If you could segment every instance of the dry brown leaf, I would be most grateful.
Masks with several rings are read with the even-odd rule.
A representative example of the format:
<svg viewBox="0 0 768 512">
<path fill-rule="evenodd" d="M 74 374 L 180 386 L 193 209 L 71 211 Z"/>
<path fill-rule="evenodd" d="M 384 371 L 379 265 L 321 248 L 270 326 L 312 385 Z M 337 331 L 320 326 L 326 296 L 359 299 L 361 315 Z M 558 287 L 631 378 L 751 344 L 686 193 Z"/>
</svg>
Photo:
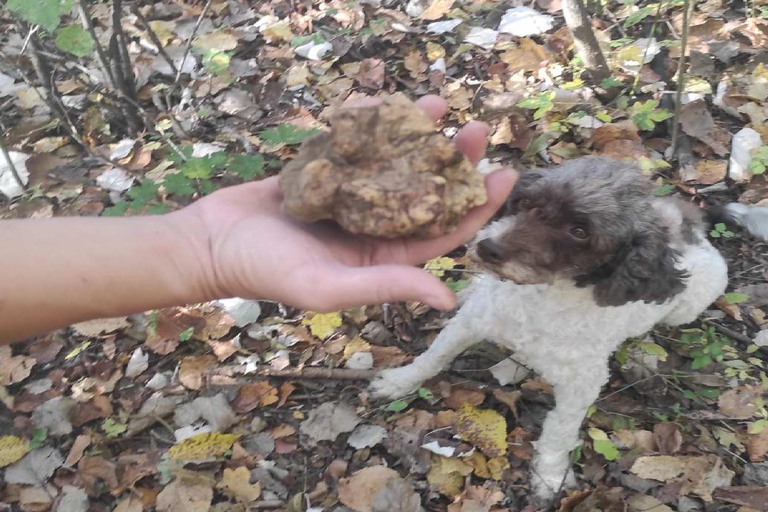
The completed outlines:
<svg viewBox="0 0 768 512">
<path fill-rule="evenodd" d="M 89 496 L 97 496 L 103 486 L 110 491 L 114 490 L 118 485 L 115 464 L 101 457 L 83 457 L 78 463 L 75 481 L 77 485 L 85 489 Z"/>
<path fill-rule="evenodd" d="M 658 452 L 664 455 L 671 455 L 679 451 L 682 445 L 683 438 L 679 428 L 675 423 L 669 422 L 665 422 L 654 425 L 653 439 L 658 449 Z"/>
<path fill-rule="evenodd" d="M 443 403 L 447 407 L 454 410 L 459 410 L 466 404 L 476 406 L 481 404 L 485 399 L 485 393 L 481 391 L 468 389 L 454 388 L 451 392 L 450 396 L 444 399 Z"/>
<path fill-rule="evenodd" d="M 45 487 L 34 486 L 24 487 L 19 490 L 19 503 L 23 511 L 28 512 L 41 512 L 49 510 L 52 504 L 53 500 L 57 493 L 55 487 L 48 485 Z"/>
<path fill-rule="evenodd" d="M 400 478 L 397 472 L 389 468 L 382 466 L 374 466 L 361 469 L 348 478 L 342 478 L 339 483 L 338 490 L 339 500 L 345 505 L 358 512 L 372 512 L 372 503 L 375 494 L 384 488 L 388 480 L 395 478 Z"/>
<path fill-rule="evenodd" d="M 688 180 L 695 183 L 705 185 L 711 185 L 724 180 L 727 174 L 728 162 L 725 160 L 699 160 L 696 166 L 696 177 L 692 180 Z"/>
<path fill-rule="evenodd" d="M 265 380 L 256 381 L 250 382 L 241 388 L 232 402 L 232 407 L 239 413 L 246 413 L 260 407 L 264 407 L 278 402 L 278 390 Z"/>
<path fill-rule="evenodd" d="M 652 456 L 644 456 L 636 459 L 630 471 L 639 477 L 669 483 L 674 482 L 680 485 L 679 495 L 695 494 L 700 497 L 706 502 L 712 502 L 712 491 L 718 487 L 730 485 L 735 473 L 727 468 L 718 456 L 711 454 L 696 456 L 670 456 L 666 455 Z"/>
<path fill-rule="evenodd" d="M 465 477 L 473 471 L 473 467 L 460 459 L 456 458 L 450 458 L 438 455 L 433 455 L 431 467 L 427 476 L 427 480 L 432 488 L 444 495 L 449 497 L 453 497 L 461 493 L 461 489 L 464 482 Z"/>
<path fill-rule="evenodd" d="M 681 110 L 680 119 L 681 126 L 684 132 L 692 137 L 696 138 L 704 143 L 720 156 L 726 156 L 729 152 L 730 138 L 730 134 L 721 127 L 717 126 L 704 101 L 700 100 L 684 105 Z"/>
<path fill-rule="evenodd" d="M 427 8 L 419 17 L 419 19 L 433 21 L 443 17 L 450 12 L 455 0 L 433 0 Z"/>
<path fill-rule="evenodd" d="M 428 67 L 428 64 L 422 59 L 422 53 L 418 50 L 414 50 L 406 55 L 403 61 L 404 66 L 410 73 L 411 77 L 419 81 L 427 80 L 424 74 Z"/>
<path fill-rule="evenodd" d="M 279 398 L 278 407 L 282 407 L 296 388 L 296 386 L 289 382 L 284 382 L 286 383 L 281 384 L 279 388 Z"/>
<path fill-rule="evenodd" d="M 12 384 L 18 383 L 29 377 L 32 369 L 36 362 L 34 358 L 20 355 L 18 356 L 12 356 L 12 350 L 10 345 L 4 345 L 0 347 L 0 386 L 6 386 Z"/>
<path fill-rule="evenodd" d="M 549 59 L 549 55 L 545 47 L 538 44 L 530 38 L 522 38 L 517 47 L 506 51 L 500 55 L 501 61 L 507 64 L 509 72 L 513 74 L 520 71 L 529 72 L 535 72 L 541 69 L 542 62 Z"/>
<path fill-rule="evenodd" d="M 467 404 L 458 412 L 454 426 L 454 430 L 462 439 L 471 443 L 489 457 L 500 457 L 506 453 L 507 445 L 506 441 L 507 433 L 507 426 L 505 418 L 495 410 L 481 410 Z"/>
<path fill-rule="evenodd" d="M 738 486 L 734 487 L 723 487 L 716 489 L 713 495 L 715 499 L 744 506 L 737 512 L 747 512 L 746 508 L 756 511 L 763 511 L 768 510 L 768 487 L 748 486 Z"/>
<path fill-rule="evenodd" d="M 510 119 L 505 117 L 499 123 L 496 127 L 494 132 L 491 136 L 489 140 L 490 144 L 493 145 L 507 144 L 511 142 L 513 138 Z"/>
<path fill-rule="evenodd" d="M 768 452 L 768 427 L 757 434 L 751 435 L 747 438 L 746 445 L 746 450 L 751 461 L 755 462 L 764 460 L 766 455 Z"/>
<path fill-rule="evenodd" d="M 497 388 L 498 389 L 494 389 L 493 394 L 495 398 L 509 407 L 516 419 L 518 414 L 517 409 L 517 401 L 521 398 L 522 394 L 521 390 L 516 390 L 511 392 L 507 392 Z"/>
<path fill-rule="evenodd" d="M 385 64 L 382 60 L 374 58 L 369 58 L 361 61 L 356 77 L 357 81 L 362 87 L 375 90 L 379 90 L 383 87 L 385 78 Z"/>
<path fill-rule="evenodd" d="M 210 368 L 217 363 L 217 358 L 213 355 L 205 355 L 201 356 L 192 356 L 182 359 L 179 370 L 179 380 L 187 389 L 198 390 L 202 388 L 203 381 Z"/>
<path fill-rule="evenodd" d="M 204 322 L 199 311 L 182 308 L 169 308 L 161 310 L 156 313 L 154 324 L 148 329 L 147 340 L 144 342 L 148 349 L 157 354 L 162 355 L 167 355 L 173 352 L 179 346 L 181 334 L 190 329 L 196 330 L 201 328 Z"/>
<path fill-rule="evenodd" d="M 91 443 L 91 436 L 87 434 L 80 434 L 75 440 L 64 463 L 64 466 L 69 467 L 74 467 L 82 458 L 84 451 Z"/>
<path fill-rule="evenodd" d="M 158 494 L 156 508 L 157 512 L 208 512 L 213 498 L 213 490 L 212 486 L 202 482 L 188 481 L 182 478 L 178 478 L 167 486 Z"/>
<path fill-rule="evenodd" d="M 126 317 L 116 317 L 114 318 L 98 319 L 79 323 L 72 326 L 75 331 L 84 336 L 89 337 L 97 337 L 103 334 L 111 333 L 121 329 L 126 328 L 130 325 Z"/>
<path fill-rule="evenodd" d="M 471 102 L 474 95 L 472 91 L 465 87 L 458 81 L 454 81 L 445 86 L 443 90 L 443 95 L 451 108 L 460 111 L 465 111 L 471 106 Z"/>
<path fill-rule="evenodd" d="M 197 48 L 209 50 L 229 51 L 237 49 L 238 43 L 238 37 L 232 32 L 222 30 L 220 31 L 202 35 L 196 38 L 193 43 L 193 46 Z"/>
<path fill-rule="evenodd" d="M 247 467 L 242 466 L 234 469 L 225 468 L 223 474 L 221 481 L 217 484 L 218 488 L 222 489 L 224 493 L 242 503 L 248 504 L 258 499 L 261 493 L 261 487 L 260 482 L 250 483 L 251 474 Z"/>
<path fill-rule="evenodd" d="M 758 411 L 759 407 L 758 402 L 763 394 L 759 386 L 742 386 L 724 392 L 718 399 L 718 404 L 720 412 L 731 417 L 741 419 L 749 419 Z"/>
</svg>

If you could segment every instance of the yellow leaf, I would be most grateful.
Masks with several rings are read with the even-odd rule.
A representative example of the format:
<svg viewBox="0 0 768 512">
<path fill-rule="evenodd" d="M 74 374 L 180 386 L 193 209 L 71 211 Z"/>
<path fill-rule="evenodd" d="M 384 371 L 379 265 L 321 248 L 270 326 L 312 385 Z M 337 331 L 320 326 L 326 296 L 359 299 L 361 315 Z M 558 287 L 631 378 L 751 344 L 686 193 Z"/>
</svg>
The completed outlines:
<svg viewBox="0 0 768 512">
<path fill-rule="evenodd" d="M 444 58 L 446 54 L 445 49 L 441 45 L 431 42 L 427 42 L 426 46 L 427 58 L 433 62 L 440 58 Z"/>
<path fill-rule="evenodd" d="M 342 318 L 340 312 L 335 312 L 331 313 L 315 313 L 309 319 L 305 318 L 301 321 L 303 325 L 308 325 L 313 335 L 323 340 L 329 337 L 336 329 L 342 325 Z"/>
<path fill-rule="evenodd" d="M 29 451 L 29 447 L 27 441 L 21 438 L 14 436 L 2 436 L 0 439 L 0 468 L 5 467 L 18 461 L 26 455 Z"/>
<path fill-rule="evenodd" d="M 360 352 L 369 352 L 371 347 L 370 344 L 360 337 L 358 336 L 352 340 L 345 346 L 344 351 L 344 358 L 349 359 L 353 354 Z"/>
<path fill-rule="evenodd" d="M 427 476 L 428 481 L 432 487 L 445 496 L 453 497 L 460 494 L 465 477 L 471 473 L 473 469 L 472 466 L 457 458 L 450 458 L 438 455 L 433 455 L 431 468 Z"/>
<path fill-rule="evenodd" d="M 443 271 L 452 269 L 456 266 L 456 262 L 453 258 L 447 257 L 439 257 L 431 260 L 427 262 L 424 266 L 425 269 L 430 271 L 433 274 L 438 277 L 442 277 L 446 273 Z"/>
<path fill-rule="evenodd" d="M 471 405 L 465 404 L 457 415 L 454 427 L 455 432 L 464 440 L 473 444 L 489 457 L 500 457 L 506 453 L 507 445 L 506 441 L 507 427 L 505 418 L 495 411 L 478 409 Z"/>
<path fill-rule="evenodd" d="M 167 45 L 171 41 L 173 40 L 175 36 L 173 30 L 175 27 L 175 22 L 163 21 L 156 20 L 154 21 L 150 21 L 149 24 L 163 46 Z"/>
<path fill-rule="evenodd" d="M 242 466 L 235 469 L 224 469 L 223 476 L 217 487 L 223 490 L 225 494 L 243 503 L 247 504 L 256 500 L 261 495 L 261 486 L 259 482 L 252 484 L 250 482 L 250 472 L 246 467 Z"/>
<path fill-rule="evenodd" d="M 500 456 L 488 460 L 488 469 L 490 473 L 490 478 L 494 480 L 501 480 L 503 471 L 510 467 L 510 463 L 506 456 Z"/>
<path fill-rule="evenodd" d="M 221 456 L 229 450 L 234 443 L 240 436 L 232 434 L 224 434 L 217 432 L 199 434 L 186 439 L 175 445 L 168 450 L 168 454 L 171 459 L 192 461 L 199 460 L 204 460 Z"/>
<path fill-rule="evenodd" d="M 281 40 L 286 42 L 290 42 L 294 36 L 287 21 L 281 21 L 261 30 L 262 33 L 269 42 L 275 42 Z"/>
<path fill-rule="evenodd" d="M 434 0 L 424 12 L 418 17 L 423 20 L 431 20 L 429 21 L 440 19 L 448 13 L 453 5 L 455 0 Z"/>
</svg>

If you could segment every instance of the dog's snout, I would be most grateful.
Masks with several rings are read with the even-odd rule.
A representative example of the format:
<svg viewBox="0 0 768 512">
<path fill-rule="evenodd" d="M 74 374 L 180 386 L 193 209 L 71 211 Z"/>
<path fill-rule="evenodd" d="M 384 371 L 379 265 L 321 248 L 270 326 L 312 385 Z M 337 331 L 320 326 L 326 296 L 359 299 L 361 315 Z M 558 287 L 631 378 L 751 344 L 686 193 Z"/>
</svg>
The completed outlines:
<svg viewBox="0 0 768 512">
<path fill-rule="evenodd" d="M 500 263 L 504 261 L 504 248 L 497 242 L 490 238 L 486 238 L 478 242 L 477 247 L 477 254 L 479 258 L 489 263 Z"/>
</svg>

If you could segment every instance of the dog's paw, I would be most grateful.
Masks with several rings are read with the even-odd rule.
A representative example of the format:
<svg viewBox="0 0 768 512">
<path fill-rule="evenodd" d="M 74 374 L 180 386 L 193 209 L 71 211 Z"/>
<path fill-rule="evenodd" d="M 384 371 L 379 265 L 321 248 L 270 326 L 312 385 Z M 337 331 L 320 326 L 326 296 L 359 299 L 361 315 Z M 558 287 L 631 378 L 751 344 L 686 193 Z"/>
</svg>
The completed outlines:
<svg viewBox="0 0 768 512">
<path fill-rule="evenodd" d="M 571 489 L 577 487 L 577 482 L 574 474 L 572 470 L 568 469 L 566 476 L 561 472 L 550 472 L 532 471 L 530 476 L 531 484 L 533 490 L 534 504 L 542 506 L 550 503 L 561 490 Z"/>
<path fill-rule="evenodd" d="M 408 366 L 384 370 L 377 375 L 372 381 L 368 388 L 371 394 L 375 398 L 381 398 L 396 399 L 414 392 L 419 388 L 422 383 L 420 379 L 414 378 L 414 370 Z"/>
</svg>

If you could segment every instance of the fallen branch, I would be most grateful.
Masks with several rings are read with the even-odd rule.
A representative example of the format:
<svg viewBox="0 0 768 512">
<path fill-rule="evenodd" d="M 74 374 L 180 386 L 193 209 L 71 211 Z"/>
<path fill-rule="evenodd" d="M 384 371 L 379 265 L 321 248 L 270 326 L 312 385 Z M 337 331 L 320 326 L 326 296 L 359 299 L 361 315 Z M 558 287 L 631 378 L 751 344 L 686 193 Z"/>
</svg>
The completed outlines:
<svg viewBox="0 0 768 512">
<path fill-rule="evenodd" d="M 302 379 L 350 380 L 370 380 L 379 372 L 376 370 L 360 370 L 341 368 L 333 368 L 311 367 L 296 368 L 276 369 L 268 365 L 258 365 L 247 369 L 246 365 L 234 365 L 213 369 L 209 374 L 212 376 L 226 376 L 241 375 L 271 377 Z"/>
</svg>

